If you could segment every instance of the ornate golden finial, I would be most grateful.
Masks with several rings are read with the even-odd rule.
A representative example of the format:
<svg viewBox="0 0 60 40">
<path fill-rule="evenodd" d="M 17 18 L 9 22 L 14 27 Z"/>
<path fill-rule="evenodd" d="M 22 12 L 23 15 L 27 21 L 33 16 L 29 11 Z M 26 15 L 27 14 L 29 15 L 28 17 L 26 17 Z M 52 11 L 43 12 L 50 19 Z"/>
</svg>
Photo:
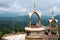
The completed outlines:
<svg viewBox="0 0 60 40">
<path fill-rule="evenodd" d="M 54 19 L 54 10 L 52 8 L 52 19 Z"/>
<path fill-rule="evenodd" d="M 34 11 L 36 11 L 36 5 L 34 0 Z"/>
<path fill-rule="evenodd" d="M 52 17 L 54 14 L 54 12 L 52 8 Z"/>
</svg>

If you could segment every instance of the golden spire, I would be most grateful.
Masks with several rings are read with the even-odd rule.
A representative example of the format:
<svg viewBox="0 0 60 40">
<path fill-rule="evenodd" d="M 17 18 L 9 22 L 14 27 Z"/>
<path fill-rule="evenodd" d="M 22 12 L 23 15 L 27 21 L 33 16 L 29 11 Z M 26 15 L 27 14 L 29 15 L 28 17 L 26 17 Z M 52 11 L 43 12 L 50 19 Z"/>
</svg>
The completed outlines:
<svg viewBox="0 0 60 40">
<path fill-rule="evenodd" d="M 52 19 L 54 19 L 54 10 L 52 8 Z"/>
<path fill-rule="evenodd" d="M 52 17 L 54 14 L 54 12 L 52 8 Z"/>
<path fill-rule="evenodd" d="M 34 0 L 34 11 L 36 11 L 36 5 Z"/>
</svg>

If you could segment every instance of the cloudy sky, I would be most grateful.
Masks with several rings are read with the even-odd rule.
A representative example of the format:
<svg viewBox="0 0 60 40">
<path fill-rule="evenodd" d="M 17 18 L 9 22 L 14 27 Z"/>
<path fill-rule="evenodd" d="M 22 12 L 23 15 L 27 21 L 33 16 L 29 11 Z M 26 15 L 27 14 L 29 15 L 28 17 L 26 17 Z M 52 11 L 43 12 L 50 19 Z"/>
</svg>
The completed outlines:
<svg viewBox="0 0 60 40">
<path fill-rule="evenodd" d="M 20 15 L 26 15 L 27 14 L 34 9 L 34 0 L 0 0 L 0 14 L 5 14 L 5 12 L 11 13 L 12 14 L 16 13 Z M 35 0 L 35 1 L 37 8 L 36 9 L 41 11 L 42 15 L 51 15 L 51 9 L 55 9 L 54 10 L 55 15 L 59 15 L 60 13 L 60 0 Z"/>
</svg>

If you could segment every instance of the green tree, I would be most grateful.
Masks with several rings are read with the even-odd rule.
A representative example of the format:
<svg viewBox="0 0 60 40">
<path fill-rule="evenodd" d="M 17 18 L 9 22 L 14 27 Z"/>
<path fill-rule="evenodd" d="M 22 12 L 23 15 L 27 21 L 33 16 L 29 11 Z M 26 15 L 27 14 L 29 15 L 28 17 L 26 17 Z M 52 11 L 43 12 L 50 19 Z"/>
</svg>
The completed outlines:
<svg viewBox="0 0 60 40">
<path fill-rule="evenodd" d="M 2 40 L 2 32 L 0 32 L 0 40 Z"/>
<path fill-rule="evenodd" d="M 2 32 L 3 36 L 4 34 L 8 34 L 11 33 L 9 29 L 7 28 L 3 28 Z"/>
</svg>

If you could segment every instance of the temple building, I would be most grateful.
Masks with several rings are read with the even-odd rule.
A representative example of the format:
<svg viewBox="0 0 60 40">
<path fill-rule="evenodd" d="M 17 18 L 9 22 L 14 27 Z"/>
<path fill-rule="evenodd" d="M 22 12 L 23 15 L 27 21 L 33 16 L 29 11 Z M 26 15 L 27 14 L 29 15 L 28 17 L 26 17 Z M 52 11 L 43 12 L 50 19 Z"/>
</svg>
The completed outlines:
<svg viewBox="0 0 60 40">
<path fill-rule="evenodd" d="M 34 10 L 30 12 L 29 13 L 30 22 L 28 26 L 28 27 L 25 28 L 26 32 L 25 40 L 58 40 L 59 35 L 58 37 L 59 33 L 58 35 L 58 28 L 57 23 L 58 25 L 58 20 L 54 18 L 54 14 L 53 16 L 54 12 L 53 14 L 54 11 L 52 9 L 52 18 L 48 20 L 49 25 L 50 26 L 46 27 L 41 24 L 41 12 L 37 10 L 36 11 L 36 6 L 34 2 Z M 36 14 L 38 18 L 38 23 L 34 24 L 32 24 L 32 20 L 31 22 L 32 18 L 32 17 L 35 13 Z"/>
<path fill-rule="evenodd" d="M 30 20 L 28 25 L 25 29 L 26 33 L 25 31 L 25 34 L 20 35 L 22 34 L 17 34 L 8 36 L 4 36 L 3 39 L 4 40 L 58 40 L 59 36 L 58 31 L 58 20 L 54 18 L 54 10 L 52 10 L 52 15 L 50 19 L 48 20 L 48 24 L 50 25 L 46 26 L 45 26 L 41 24 L 41 12 L 37 10 L 36 9 L 36 4 L 34 2 L 34 10 L 30 12 L 29 13 L 29 18 Z M 36 24 L 32 24 L 32 17 L 35 13 L 36 14 L 38 18 L 38 22 Z"/>
</svg>

